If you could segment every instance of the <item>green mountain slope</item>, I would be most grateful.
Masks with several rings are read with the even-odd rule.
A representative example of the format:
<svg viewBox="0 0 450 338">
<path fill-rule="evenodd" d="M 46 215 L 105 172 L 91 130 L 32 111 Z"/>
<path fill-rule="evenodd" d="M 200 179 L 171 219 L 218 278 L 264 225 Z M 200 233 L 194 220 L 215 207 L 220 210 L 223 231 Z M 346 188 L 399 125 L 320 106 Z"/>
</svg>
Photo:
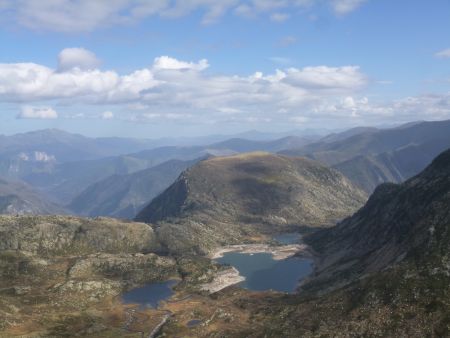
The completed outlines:
<svg viewBox="0 0 450 338">
<path fill-rule="evenodd" d="M 157 197 L 137 215 L 137 220 L 159 224 L 158 234 L 169 249 L 173 251 L 192 250 L 194 246 L 196 251 L 204 252 L 217 245 L 236 242 L 262 231 L 275 231 L 287 226 L 327 226 L 349 215 L 365 202 L 366 195 L 350 183 L 343 175 L 316 162 L 302 158 L 293 158 L 265 153 L 250 153 L 234 156 L 210 159 L 201 162 L 186 171 L 163 193 Z"/>
</svg>

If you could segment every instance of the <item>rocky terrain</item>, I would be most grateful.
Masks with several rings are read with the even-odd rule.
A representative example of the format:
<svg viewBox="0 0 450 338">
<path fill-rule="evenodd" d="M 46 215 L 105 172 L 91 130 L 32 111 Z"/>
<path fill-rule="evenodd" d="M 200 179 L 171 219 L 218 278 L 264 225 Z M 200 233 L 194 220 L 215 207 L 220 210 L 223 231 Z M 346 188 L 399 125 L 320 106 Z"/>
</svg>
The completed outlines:
<svg viewBox="0 0 450 338">
<path fill-rule="evenodd" d="M 293 158 L 259 152 L 226 157 L 209 159 L 201 162 L 184 172 L 173 185 L 155 199 L 137 216 L 136 220 L 156 224 L 156 232 L 163 245 L 171 252 L 184 253 L 189 252 L 206 253 L 215 247 L 230 244 L 239 244 L 253 236 L 266 232 L 280 231 L 289 227 L 300 228 L 329 226 L 357 210 L 366 201 L 366 195 L 341 174 L 314 161 L 302 158 Z"/>
<path fill-rule="evenodd" d="M 23 334 L 31 336 L 55 337 L 68 336 L 79 330 L 78 334 L 85 335 L 94 334 L 97 330 L 105 332 L 105 315 L 114 309 L 112 302 L 124 290 L 147 282 L 165 280 L 178 274 L 175 259 L 167 257 L 161 257 L 151 252 L 159 249 L 151 226 L 141 223 L 121 222 L 111 219 L 86 219 L 57 216 L 38 217 L 34 216 L 0 216 L 0 332 L 0 336 L 8 337 Z M 108 330 L 120 332 L 120 322 L 117 327 L 111 326 Z M 111 304 L 110 308 L 100 309 L 106 302 Z"/>
<path fill-rule="evenodd" d="M 352 216 L 346 218 L 363 203 L 365 196 L 342 175 L 311 160 L 259 153 L 204 160 L 184 172 L 177 181 L 147 207 L 141 216 L 146 223 L 120 221 L 106 218 L 88 219 L 64 216 L 0 216 L 0 336 L 55 337 L 73 336 L 106 337 L 139 336 L 157 329 L 167 337 L 272 337 L 375 336 L 442 337 L 450 334 L 450 193 L 450 150 L 441 154 L 420 174 L 399 185 L 390 183 L 379 186 L 364 206 Z M 275 252 L 276 248 L 267 245 L 270 232 L 292 230 L 310 230 L 304 237 L 305 244 L 287 246 L 286 254 L 307 255 L 315 259 L 315 272 L 301 284 L 297 295 L 272 292 L 253 292 L 233 286 L 222 287 L 242 280 L 231 267 L 220 267 L 202 254 L 234 250 L 245 252 Z M 121 304 L 119 296 L 124 290 L 150 282 L 163 281 L 173 278 L 180 280 L 175 296 L 158 310 L 141 310 Z M 334 227 L 329 226 L 339 218 L 343 219 Z"/>
</svg>

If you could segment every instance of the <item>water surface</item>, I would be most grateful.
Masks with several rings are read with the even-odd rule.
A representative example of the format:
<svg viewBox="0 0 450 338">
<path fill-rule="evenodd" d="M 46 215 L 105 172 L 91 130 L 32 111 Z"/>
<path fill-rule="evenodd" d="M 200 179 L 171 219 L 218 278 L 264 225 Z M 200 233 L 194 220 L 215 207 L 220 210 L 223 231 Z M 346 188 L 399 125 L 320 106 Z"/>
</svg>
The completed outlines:
<svg viewBox="0 0 450 338">
<path fill-rule="evenodd" d="M 177 283 L 176 279 L 160 283 L 153 283 L 145 285 L 145 286 L 133 289 L 127 292 L 122 295 L 122 302 L 125 304 L 139 304 L 143 308 L 157 308 L 160 302 L 169 299 L 174 293 L 172 289 Z"/>
<path fill-rule="evenodd" d="M 257 253 L 253 254 L 233 252 L 224 253 L 223 257 L 217 259 L 217 262 L 234 266 L 246 280 L 238 284 L 245 288 L 256 291 L 273 290 L 284 292 L 295 292 L 298 283 L 312 272 L 312 260 L 296 258 L 292 257 L 284 260 L 274 260 L 270 253 Z"/>
</svg>

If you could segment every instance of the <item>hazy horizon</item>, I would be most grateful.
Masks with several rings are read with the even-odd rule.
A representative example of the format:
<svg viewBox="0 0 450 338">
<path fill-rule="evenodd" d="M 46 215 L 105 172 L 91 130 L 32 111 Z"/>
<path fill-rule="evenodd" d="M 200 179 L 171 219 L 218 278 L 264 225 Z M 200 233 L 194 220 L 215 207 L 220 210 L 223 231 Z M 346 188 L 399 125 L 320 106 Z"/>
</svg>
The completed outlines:
<svg viewBox="0 0 450 338">
<path fill-rule="evenodd" d="M 48 128 L 56 128 L 92 136 L 129 136 L 155 138 L 175 136 L 192 137 L 213 134 L 234 134 L 250 130 L 277 132 L 299 129 L 342 130 L 353 127 L 403 123 L 419 120 L 441 120 L 450 118 L 450 47 L 447 36 L 450 25 L 447 15 L 450 4 L 442 0 L 433 2 L 415 1 L 405 4 L 383 0 L 301 0 L 235 0 L 220 2 L 201 0 L 186 2 L 157 1 L 145 3 L 131 0 L 86 2 L 82 1 L 15 1 L 1 0 L 0 11 L 6 18 L 0 22 L 2 49 L 0 61 L 0 134 L 10 134 Z"/>
</svg>

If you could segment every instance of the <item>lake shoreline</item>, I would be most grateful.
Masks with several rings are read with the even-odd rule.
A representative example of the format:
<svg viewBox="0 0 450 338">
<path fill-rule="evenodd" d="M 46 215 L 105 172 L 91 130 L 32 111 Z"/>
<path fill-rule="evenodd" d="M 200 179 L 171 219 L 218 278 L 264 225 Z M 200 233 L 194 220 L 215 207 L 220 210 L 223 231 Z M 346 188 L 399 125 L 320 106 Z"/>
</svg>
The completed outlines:
<svg viewBox="0 0 450 338">
<path fill-rule="evenodd" d="M 290 257 L 297 256 L 301 253 L 304 253 L 305 255 L 309 255 L 307 251 L 308 246 L 304 244 L 295 244 L 275 246 L 267 244 L 242 244 L 238 245 L 232 245 L 218 248 L 208 256 L 212 259 L 217 259 L 223 257 L 224 253 L 234 252 L 251 254 L 260 253 L 268 253 L 272 254 L 274 260 L 282 260 L 286 259 Z"/>
<path fill-rule="evenodd" d="M 238 245 L 233 245 L 221 247 L 218 248 L 209 255 L 210 259 L 215 260 L 223 257 L 225 254 L 233 252 L 251 255 L 261 253 L 267 253 L 272 255 L 273 260 L 278 261 L 284 260 L 293 257 L 309 257 L 311 256 L 308 250 L 308 246 L 304 244 L 298 244 L 280 245 L 276 246 L 267 244 L 240 244 Z M 232 266 L 229 269 L 218 272 L 215 276 L 212 282 L 203 284 L 201 288 L 204 291 L 208 291 L 210 294 L 215 293 L 228 287 L 242 282 L 246 280 L 244 276 L 240 275 L 239 270 Z"/>
<path fill-rule="evenodd" d="M 201 290 L 206 291 L 211 294 L 215 293 L 224 289 L 232 285 L 238 284 L 244 281 L 245 279 L 235 267 L 230 267 L 229 269 L 223 270 L 217 273 L 214 277 L 212 282 L 203 284 L 201 287 Z"/>
</svg>

